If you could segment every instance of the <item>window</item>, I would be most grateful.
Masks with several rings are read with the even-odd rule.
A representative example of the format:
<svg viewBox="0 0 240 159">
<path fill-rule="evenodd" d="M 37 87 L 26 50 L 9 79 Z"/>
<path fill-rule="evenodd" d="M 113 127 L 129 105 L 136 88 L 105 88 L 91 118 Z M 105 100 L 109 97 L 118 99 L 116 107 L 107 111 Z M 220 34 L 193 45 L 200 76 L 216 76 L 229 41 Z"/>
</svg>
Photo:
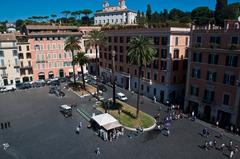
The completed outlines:
<svg viewBox="0 0 240 159">
<path fill-rule="evenodd" d="M 224 106 L 225 105 L 229 105 L 229 101 L 230 97 L 228 94 L 224 94 L 223 101 Z"/>
<path fill-rule="evenodd" d="M 4 57 L 4 51 L 0 51 L 0 57 Z"/>
<path fill-rule="evenodd" d="M 156 88 L 154 88 L 153 93 L 155 97 L 156 95 Z"/>
<path fill-rule="evenodd" d="M 213 82 L 216 82 L 217 73 L 215 72 L 207 71 L 207 76 L 206 80 Z"/>
<path fill-rule="evenodd" d="M 149 93 L 149 86 L 147 86 L 147 93 Z"/>
<path fill-rule="evenodd" d="M 162 37 L 162 45 L 168 45 L 168 37 Z"/>
<path fill-rule="evenodd" d="M 137 84 L 138 83 L 134 82 L 134 88 L 137 88 Z"/>
<path fill-rule="evenodd" d="M 196 41 L 198 42 L 196 43 L 202 43 L 202 37 L 198 36 Z"/>
<path fill-rule="evenodd" d="M 179 49 L 175 49 L 174 51 L 174 55 L 173 58 L 179 58 Z"/>
<path fill-rule="evenodd" d="M 23 62 L 21 60 L 20 65 L 22 68 L 23 66 Z"/>
<path fill-rule="evenodd" d="M 111 43 L 112 41 L 112 37 L 108 37 L 108 42 Z"/>
<path fill-rule="evenodd" d="M 214 93 L 215 95 L 214 91 L 209 90 L 205 90 L 204 93 L 204 100 L 209 101 L 213 101 L 214 99 Z"/>
<path fill-rule="evenodd" d="M 161 76 L 161 82 L 164 83 L 165 81 L 165 76 Z"/>
<path fill-rule="evenodd" d="M 144 86 L 142 84 L 141 86 L 141 90 L 143 91 L 144 90 Z"/>
<path fill-rule="evenodd" d="M 185 39 L 185 45 L 188 46 L 189 40 L 189 38 L 187 36 Z"/>
<path fill-rule="evenodd" d="M 148 79 L 152 78 L 150 77 L 150 73 L 148 71 L 147 75 L 147 79 Z"/>
<path fill-rule="evenodd" d="M 193 68 L 192 71 L 192 78 L 200 79 L 201 73 L 200 69 L 196 68 Z"/>
<path fill-rule="evenodd" d="M 179 42 L 178 40 L 179 40 L 177 36 L 175 39 L 175 45 L 177 46 Z"/>
<path fill-rule="evenodd" d="M 154 80 L 157 81 L 158 79 L 157 80 L 158 76 L 155 72 L 154 76 Z"/>
<path fill-rule="evenodd" d="M 179 67 L 179 61 L 173 61 L 173 71 L 177 71 Z"/>
<path fill-rule="evenodd" d="M 2 67 L 5 66 L 4 61 L 4 59 L 1 59 L 1 65 Z"/>
<path fill-rule="evenodd" d="M 154 37 L 154 43 L 155 45 L 159 45 L 160 43 L 160 38 L 158 37 Z"/>
<path fill-rule="evenodd" d="M 122 37 L 120 37 L 120 43 L 124 43 L 124 38 Z"/>
<path fill-rule="evenodd" d="M 161 58 L 167 58 L 167 49 L 161 49 Z"/>
<path fill-rule="evenodd" d="M 28 66 L 31 67 L 31 61 L 28 61 Z"/>
<path fill-rule="evenodd" d="M 30 49 L 30 47 L 28 46 L 26 48 L 28 52 Z"/>
<path fill-rule="evenodd" d="M 134 75 L 137 75 L 137 70 L 135 68 Z"/>
<path fill-rule="evenodd" d="M 19 60 L 15 58 L 15 66 L 18 66 L 19 62 L 17 61 Z"/>
<path fill-rule="evenodd" d="M 158 58 L 159 56 L 159 49 L 157 47 L 155 57 Z"/>
<path fill-rule="evenodd" d="M 193 62 L 201 62 L 202 60 L 202 54 L 200 53 L 193 53 Z"/>
<path fill-rule="evenodd" d="M 123 46 L 120 46 L 119 48 L 119 52 L 122 53 L 123 53 Z"/>
<path fill-rule="evenodd" d="M 13 50 L 13 56 L 18 56 L 17 50 Z"/>
<path fill-rule="evenodd" d="M 19 47 L 19 51 L 22 51 L 22 47 L 20 45 Z"/>
<path fill-rule="evenodd" d="M 237 56 L 233 56 L 229 55 L 230 56 L 226 56 L 226 65 L 225 63 L 226 66 L 237 67 L 238 59 L 238 57 Z"/>
<path fill-rule="evenodd" d="M 153 64 L 153 68 L 155 69 L 159 69 L 157 68 L 159 67 L 158 60 L 154 60 Z"/>
<path fill-rule="evenodd" d="M 196 96 L 200 95 L 199 94 L 199 88 L 197 87 L 191 86 L 191 92 L 190 90 L 191 95 Z"/>
<path fill-rule="evenodd" d="M 220 44 L 221 42 L 221 38 L 219 37 L 211 36 L 210 39 L 210 45 L 211 43 L 214 44 Z"/>
<path fill-rule="evenodd" d="M 128 44 L 130 41 L 131 37 L 127 37 L 127 40 L 126 40 Z"/>
<path fill-rule="evenodd" d="M 123 62 L 123 55 L 120 55 L 120 62 Z"/>
<path fill-rule="evenodd" d="M 26 55 L 27 59 L 31 59 L 31 53 L 28 52 Z"/>
<path fill-rule="evenodd" d="M 209 54 L 208 59 L 208 64 L 218 64 L 218 57 L 220 56 L 213 54 Z"/>
<path fill-rule="evenodd" d="M 232 87 L 235 83 L 235 79 L 236 79 L 235 75 L 225 74 L 224 73 L 224 78 L 223 83 L 227 85 L 232 85 Z"/>
<path fill-rule="evenodd" d="M 118 37 L 114 37 L 114 43 L 118 43 Z"/>
<path fill-rule="evenodd" d="M 166 70 L 167 68 L 167 62 L 165 61 L 161 61 L 161 70 Z"/>
<path fill-rule="evenodd" d="M 232 37 L 231 42 L 231 44 L 236 45 L 238 44 L 238 39 L 239 41 L 238 37 Z"/>
</svg>

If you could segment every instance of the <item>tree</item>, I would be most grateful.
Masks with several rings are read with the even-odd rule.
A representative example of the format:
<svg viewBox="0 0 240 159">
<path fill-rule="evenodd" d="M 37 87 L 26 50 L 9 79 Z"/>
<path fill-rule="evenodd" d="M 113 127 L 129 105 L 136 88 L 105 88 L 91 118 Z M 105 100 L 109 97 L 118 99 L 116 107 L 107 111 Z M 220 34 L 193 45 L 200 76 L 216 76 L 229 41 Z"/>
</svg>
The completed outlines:
<svg viewBox="0 0 240 159">
<path fill-rule="evenodd" d="M 213 14 L 213 10 L 212 12 L 208 7 L 197 7 L 199 8 L 195 8 L 191 13 L 192 20 L 194 21 L 194 24 L 202 26 L 207 25 L 211 22 L 212 22 L 214 18 Z"/>
<path fill-rule="evenodd" d="M 99 52 L 99 47 L 105 47 L 106 45 L 106 41 L 104 37 L 104 33 L 102 31 L 96 30 L 92 30 L 92 31 L 88 33 L 89 37 L 89 40 L 87 42 L 88 47 L 92 47 L 95 48 L 96 52 L 96 74 L 97 80 L 96 78 L 97 88 L 97 95 L 99 92 L 99 85 L 98 87 L 99 79 L 99 60 L 98 56 Z"/>
<path fill-rule="evenodd" d="M 66 18 L 68 18 L 68 15 L 71 14 L 71 11 L 62 11 L 61 14 L 64 14 L 62 15 Z"/>
<path fill-rule="evenodd" d="M 169 18 L 168 10 L 166 9 L 164 9 L 164 11 L 160 13 L 160 21 L 164 23 L 167 22 L 167 21 Z"/>
<path fill-rule="evenodd" d="M 160 14 L 158 12 L 154 12 L 151 17 L 151 23 L 159 23 L 160 21 Z"/>
<path fill-rule="evenodd" d="M 57 17 L 57 15 L 56 14 L 52 14 L 50 15 L 53 20 L 54 20 L 54 22 Z"/>
<path fill-rule="evenodd" d="M 217 26 L 221 26 L 222 28 L 224 25 L 224 21 L 226 17 L 227 19 L 227 13 L 228 1 L 226 0 L 217 0 L 215 11 L 215 21 Z"/>
<path fill-rule="evenodd" d="M 71 11 L 71 14 L 76 20 L 78 16 L 78 12 L 77 11 L 73 11 L 72 13 Z"/>
<path fill-rule="evenodd" d="M 236 19 L 240 16 L 240 4 L 238 1 L 237 3 L 233 3 L 228 5 L 227 12 L 227 19 L 237 20 Z"/>
<path fill-rule="evenodd" d="M 152 11 L 150 4 L 147 5 L 146 17 L 148 22 L 150 22 L 151 21 Z"/>
<path fill-rule="evenodd" d="M 85 15 L 86 16 L 82 17 L 82 20 L 83 24 L 89 24 L 90 23 L 89 14 L 92 14 L 92 11 L 88 9 L 84 9 L 84 11 L 83 9 L 81 13 Z"/>
<path fill-rule="evenodd" d="M 141 24 L 140 23 L 141 14 L 139 10 L 138 10 L 137 14 L 136 19 L 137 24 Z"/>
<path fill-rule="evenodd" d="M 169 19 L 173 21 L 179 21 L 181 17 L 182 18 L 184 16 L 184 12 L 178 9 L 174 8 L 169 12 Z"/>
<path fill-rule="evenodd" d="M 87 18 L 89 14 L 92 14 L 92 10 L 88 9 L 85 9 L 81 11 L 82 14 L 86 14 L 85 15 Z"/>
<path fill-rule="evenodd" d="M 85 88 L 85 82 L 84 71 L 83 67 L 86 63 L 87 65 L 88 59 L 85 52 L 81 52 L 79 53 L 74 57 L 74 61 L 79 64 L 79 65 L 81 69 L 82 79 L 83 85 L 84 90 Z"/>
<path fill-rule="evenodd" d="M 81 48 L 79 44 L 80 43 L 79 38 L 74 36 L 70 36 L 70 38 L 69 36 L 65 42 L 65 46 L 64 50 L 67 52 L 71 51 L 72 55 L 72 60 L 73 72 L 74 84 L 76 84 L 75 69 L 74 54 L 74 52 L 80 50 Z"/>
<path fill-rule="evenodd" d="M 156 55 L 156 50 L 153 46 L 153 44 L 154 44 L 152 39 L 146 38 L 142 36 L 139 36 L 131 38 L 128 53 L 129 58 L 131 62 L 132 63 L 137 65 L 138 67 L 138 80 L 137 105 L 136 117 L 138 118 L 139 112 L 139 103 L 140 95 L 141 77 L 141 73 L 143 65 L 147 66 L 146 65 L 151 63 L 154 59 L 155 53 Z"/>
</svg>

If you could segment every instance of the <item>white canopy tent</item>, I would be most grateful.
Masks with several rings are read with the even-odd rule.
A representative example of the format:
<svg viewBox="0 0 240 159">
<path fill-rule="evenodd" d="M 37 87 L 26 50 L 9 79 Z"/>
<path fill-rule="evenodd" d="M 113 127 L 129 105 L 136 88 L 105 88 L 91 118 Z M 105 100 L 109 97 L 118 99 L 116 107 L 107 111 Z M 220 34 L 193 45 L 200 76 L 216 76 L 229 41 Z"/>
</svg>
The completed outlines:
<svg viewBox="0 0 240 159">
<path fill-rule="evenodd" d="M 92 121 L 93 120 L 100 126 L 101 126 L 107 130 L 109 130 L 123 126 L 114 118 L 114 117 L 107 113 L 98 115 L 92 117 Z"/>
</svg>

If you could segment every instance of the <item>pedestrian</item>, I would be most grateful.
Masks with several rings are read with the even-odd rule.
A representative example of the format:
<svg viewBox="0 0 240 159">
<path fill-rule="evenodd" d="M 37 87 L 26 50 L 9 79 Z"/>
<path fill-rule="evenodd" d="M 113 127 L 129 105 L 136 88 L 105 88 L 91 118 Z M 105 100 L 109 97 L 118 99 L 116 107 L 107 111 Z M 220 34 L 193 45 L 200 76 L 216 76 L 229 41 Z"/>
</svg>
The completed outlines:
<svg viewBox="0 0 240 159">
<path fill-rule="evenodd" d="M 7 123 L 5 121 L 4 125 L 6 129 L 7 127 Z"/>
<path fill-rule="evenodd" d="M 96 154 L 99 155 L 100 155 L 100 149 L 101 148 L 97 147 Z"/>
<path fill-rule="evenodd" d="M 219 126 L 219 122 L 217 120 L 216 124 L 217 128 Z"/>
<path fill-rule="evenodd" d="M 208 149 L 208 143 L 205 139 L 205 142 L 204 147 L 207 152 Z"/>
<path fill-rule="evenodd" d="M 170 136 L 170 130 L 168 128 L 167 132 L 167 136 Z"/>
<path fill-rule="evenodd" d="M 233 134 L 233 125 L 231 125 L 230 129 Z"/>
<path fill-rule="evenodd" d="M 214 147 L 216 148 L 217 141 L 215 139 L 213 142 Z"/>
<path fill-rule="evenodd" d="M 202 131 L 202 134 L 205 138 L 207 131 L 207 129 L 205 127 Z"/>
<path fill-rule="evenodd" d="M 156 97 L 154 95 L 153 100 L 155 104 L 156 102 Z"/>
<path fill-rule="evenodd" d="M 80 126 L 76 127 L 76 133 L 79 134 L 80 132 L 80 128 L 78 127 Z"/>
<path fill-rule="evenodd" d="M 233 158 L 234 152 L 232 149 L 230 152 L 229 158 Z"/>
<path fill-rule="evenodd" d="M 234 144 L 233 143 L 231 140 L 229 143 L 229 147 L 230 147 Z"/>
<path fill-rule="evenodd" d="M 222 152 L 225 146 L 225 144 L 223 142 L 220 147 L 220 149 Z"/>
<path fill-rule="evenodd" d="M 236 128 L 236 135 L 239 135 L 239 128 Z"/>
<path fill-rule="evenodd" d="M 212 149 L 213 145 L 213 141 L 210 140 L 209 143 L 209 145 Z"/>
<path fill-rule="evenodd" d="M 7 123 L 9 128 L 11 127 L 9 120 Z"/>
<path fill-rule="evenodd" d="M 82 122 L 80 122 L 79 125 L 80 128 L 82 128 Z"/>
<path fill-rule="evenodd" d="M 219 138 L 222 139 L 223 138 L 224 132 L 222 130 L 219 135 Z"/>
</svg>

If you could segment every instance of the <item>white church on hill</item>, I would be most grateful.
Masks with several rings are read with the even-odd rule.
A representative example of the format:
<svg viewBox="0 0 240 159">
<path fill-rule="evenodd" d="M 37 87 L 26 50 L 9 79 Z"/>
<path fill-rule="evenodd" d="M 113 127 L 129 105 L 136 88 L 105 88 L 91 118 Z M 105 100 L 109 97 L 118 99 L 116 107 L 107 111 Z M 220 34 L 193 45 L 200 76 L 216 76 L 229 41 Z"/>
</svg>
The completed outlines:
<svg viewBox="0 0 240 159">
<path fill-rule="evenodd" d="M 119 0 L 118 5 L 119 6 L 110 6 L 107 0 L 103 3 L 103 7 L 104 9 L 100 11 L 97 11 L 94 16 L 94 25 L 108 25 L 106 24 L 115 25 L 113 24 L 122 25 L 126 25 L 135 24 L 136 22 L 136 20 L 137 12 L 133 11 L 128 9 L 126 5 L 125 0 Z"/>
</svg>

